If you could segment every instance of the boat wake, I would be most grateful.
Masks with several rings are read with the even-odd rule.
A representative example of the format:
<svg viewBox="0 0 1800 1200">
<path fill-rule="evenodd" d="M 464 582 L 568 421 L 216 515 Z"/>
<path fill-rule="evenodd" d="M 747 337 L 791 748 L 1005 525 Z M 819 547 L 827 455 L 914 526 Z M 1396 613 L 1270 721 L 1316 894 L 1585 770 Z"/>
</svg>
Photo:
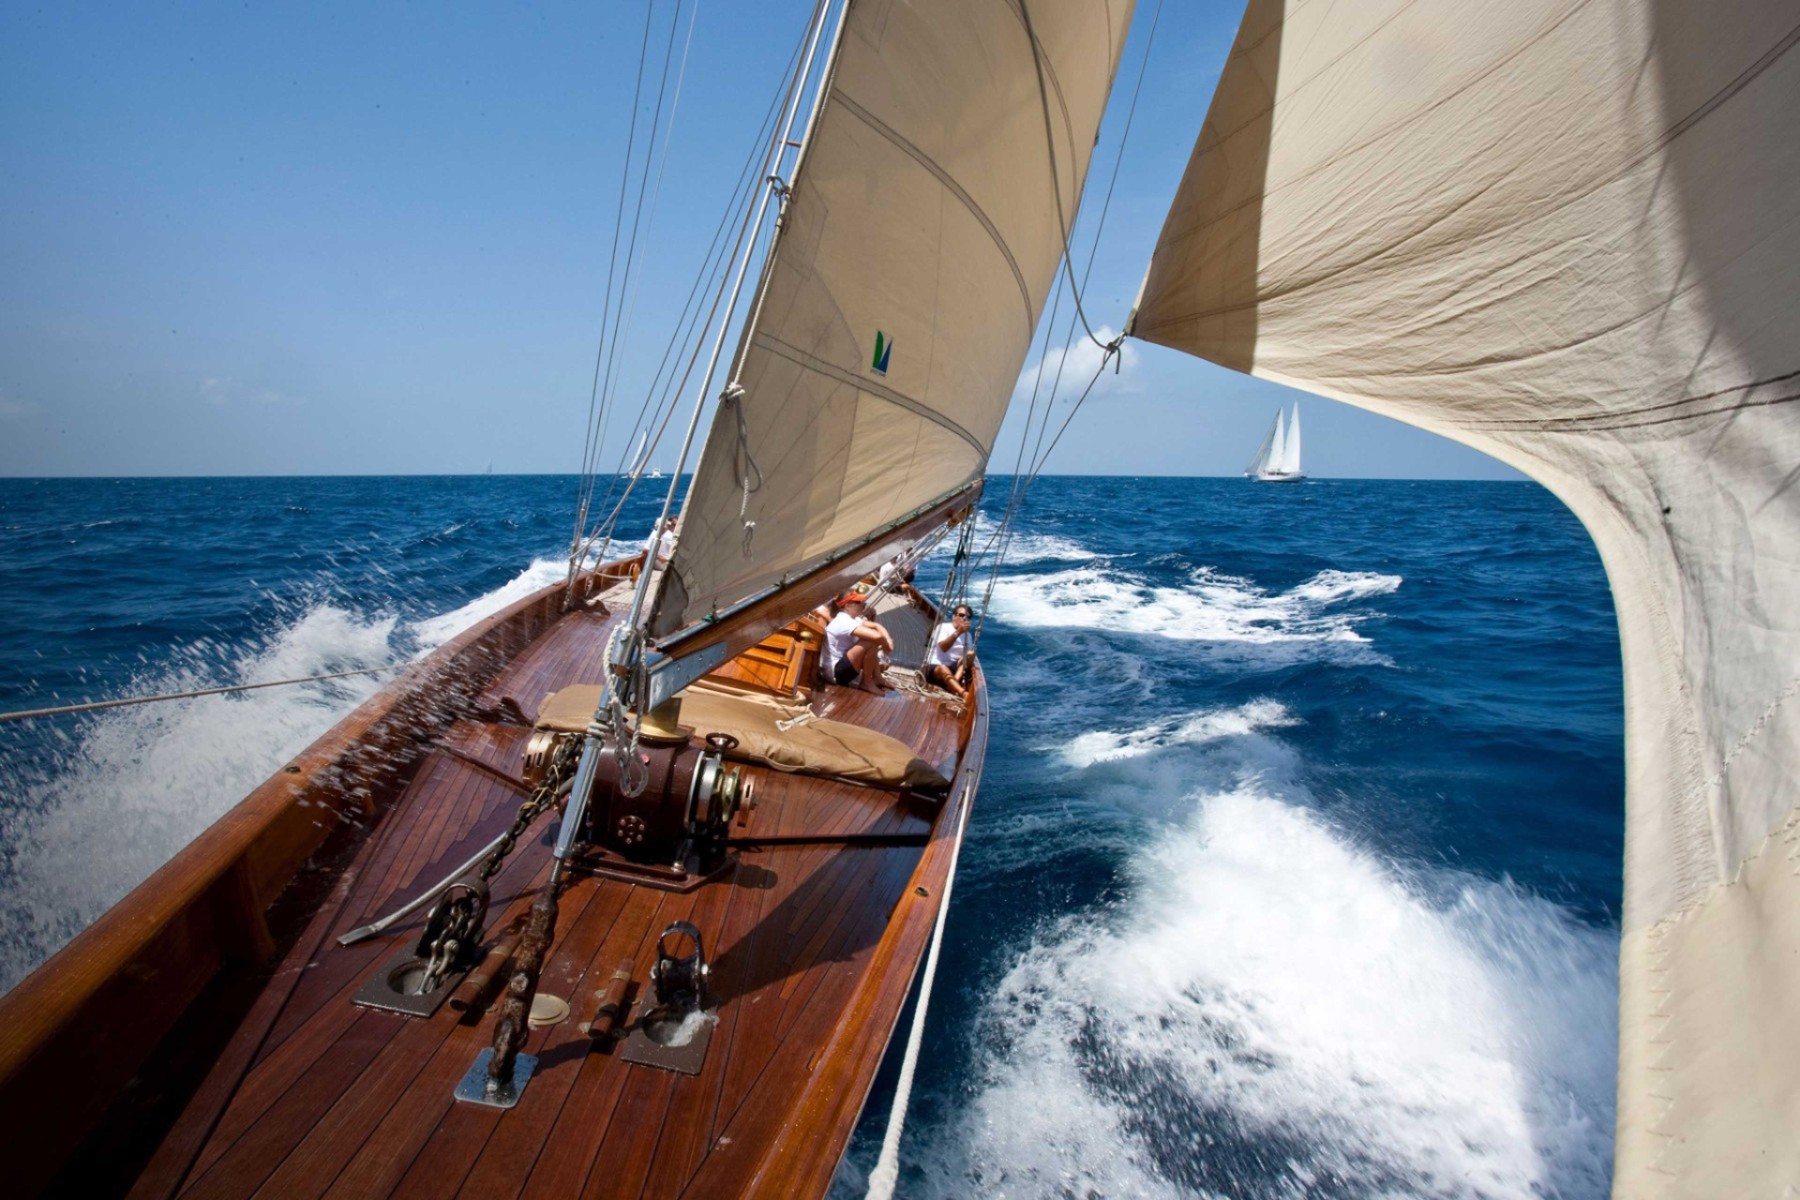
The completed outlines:
<svg viewBox="0 0 1800 1200">
<path fill-rule="evenodd" d="M 379 689 L 384 677 L 355 678 L 109 710 L 56 730 L 61 751 L 52 763 L 0 759 L 0 782 L 10 802 L 0 807 L 0 992 L 9 988 L 189 842 L 288 759 Z M 254 643 L 229 645 L 202 638 L 117 688 L 118 696 L 146 695 L 303 677 L 410 659 L 561 576 L 567 565 L 542 558 L 502 586 L 448 613 L 406 623 L 393 614 L 360 615 L 332 599 L 313 602 Z"/>
<path fill-rule="evenodd" d="M 1015 575 L 1000 581 L 994 592 L 994 617 L 1020 627 L 1086 629 L 1159 638 L 1186 645 L 1218 661 L 1271 665 L 1321 659 L 1386 665 L 1388 660 L 1375 651 L 1355 626 L 1372 614 L 1349 606 L 1394 592 L 1403 582 L 1398 575 L 1327 570 L 1284 592 L 1269 592 L 1246 580 L 1203 567 L 1191 569 L 1187 587 L 1155 586 L 1110 565 L 1066 569 L 1043 575 Z"/>
<path fill-rule="evenodd" d="M 1281 705 L 1262 700 L 1124 731 L 1096 731 L 1071 740 L 1058 756 L 1091 800 L 1130 808 L 1141 834 L 1126 856 L 1124 898 L 1041 926 L 984 1000 L 967 1037 L 978 1080 L 909 1132 L 910 1195 L 1604 1196 L 1610 1175 L 1614 1072 L 1616 932 L 1595 929 L 1523 889 L 1450 871 L 1400 867 L 1316 814 L 1297 778 L 1300 758 L 1275 732 L 1298 723 Z M 1077 844 L 1088 815 L 1071 812 L 1062 830 L 1040 830 L 1040 843 Z"/>
</svg>

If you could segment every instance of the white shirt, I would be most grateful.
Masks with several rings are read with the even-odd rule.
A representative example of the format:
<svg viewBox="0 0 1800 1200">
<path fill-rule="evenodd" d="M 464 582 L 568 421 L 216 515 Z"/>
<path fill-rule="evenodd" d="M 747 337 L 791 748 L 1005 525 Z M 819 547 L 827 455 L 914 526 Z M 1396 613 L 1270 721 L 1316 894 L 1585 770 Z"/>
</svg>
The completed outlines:
<svg viewBox="0 0 1800 1200">
<path fill-rule="evenodd" d="M 676 547 L 677 539 L 673 531 L 665 529 L 657 538 L 657 556 L 659 560 L 666 560 L 672 557 Z"/>
<path fill-rule="evenodd" d="M 941 648 L 942 641 L 956 631 L 953 623 L 946 622 L 938 625 L 933 632 L 927 652 L 926 665 L 941 665 L 947 667 L 952 667 L 969 653 L 969 635 L 966 631 L 957 635 L 947 651 Z"/>
<path fill-rule="evenodd" d="M 835 672 L 838 663 L 856 642 L 855 632 L 863 619 L 842 610 L 831 620 L 826 629 L 826 672 Z"/>
</svg>

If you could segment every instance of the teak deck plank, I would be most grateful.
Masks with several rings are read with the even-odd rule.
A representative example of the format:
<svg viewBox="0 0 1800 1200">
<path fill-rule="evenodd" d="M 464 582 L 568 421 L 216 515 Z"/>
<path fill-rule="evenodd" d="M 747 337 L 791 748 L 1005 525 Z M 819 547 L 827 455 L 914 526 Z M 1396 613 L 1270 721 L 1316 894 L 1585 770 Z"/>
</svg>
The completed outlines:
<svg viewBox="0 0 1800 1200">
<path fill-rule="evenodd" d="M 336 945 L 335 935 L 375 919 L 415 895 L 415 889 L 429 885 L 492 838 L 511 821 L 518 798 L 507 789 L 464 764 L 443 756 L 435 757 L 396 808 L 395 819 L 412 818 L 417 836 L 405 839 L 390 858 L 378 858 L 357 885 L 342 910 L 346 915 L 319 957 L 304 964 L 307 971 L 258 1059 L 270 1057 L 296 1028 L 347 988 L 352 991 L 397 949 L 422 929 L 426 914 L 422 910 L 391 928 L 385 935 L 347 948 Z M 414 811 L 414 789 L 430 788 L 435 781 L 481 789 L 488 802 L 484 812 L 433 861 L 416 862 L 421 842 L 434 824 L 432 817 Z M 503 904 L 518 886 L 516 862 L 509 862 L 492 884 L 495 905 Z M 419 808 L 428 807 L 427 800 L 442 799 L 420 790 Z"/>
<path fill-rule="evenodd" d="M 584 1058 L 544 1140 L 538 1146 L 535 1159 L 519 1195 L 565 1198 L 580 1190 L 615 1110 L 626 1072 L 619 1067 L 616 1048 L 609 1051 L 597 1050 Z M 612 938 L 602 945 L 598 961 L 632 959 L 634 977 L 640 981 L 649 955 L 648 939 L 651 928 L 662 928 L 663 904 L 678 897 L 650 889 L 633 887 Z M 542 1151 L 548 1144 L 557 1147 L 557 1152 L 545 1156 Z"/>
<path fill-rule="evenodd" d="M 485 702 L 496 704 L 503 698 L 511 698 L 530 721 L 535 719 L 541 701 L 548 694 L 570 684 L 599 682 L 603 675 L 605 635 L 615 619 L 588 612 L 570 612 L 502 671 L 482 695 Z"/>
<path fill-rule="evenodd" d="M 577 1041 L 587 1041 L 578 1031 L 577 998 L 573 991 L 592 956 L 619 915 L 622 889 L 598 888 L 579 878 L 566 887 L 560 901 L 559 928 L 566 931 L 554 947 L 540 976 L 539 993 L 560 996 L 570 1003 L 570 1016 L 555 1026 L 530 1032 L 524 1052 L 539 1056 L 539 1074 L 533 1076 L 533 1084 L 550 1080 Z M 516 1109 L 502 1121 L 498 1113 L 474 1105 L 451 1105 L 449 1092 L 459 1074 L 446 1085 L 407 1100 L 437 1117 L 418 1159 L 401 1179 L 397 1193 L 441 1196 L 451 1192 L 468 1173 L 497 1129 L 510 1128 Z M 465 1072 L 479 1049 L 491 1040 L 491 1026 L 485 1020 L 473 1023 L 481 1032 L 461 1064 Z M 381 1191 L 366 1186 L 345 1196 Z M 533 1089 L 528 1086 L 522 1105 Z"/>
<path fill-rule="evenodd" d="M 372 971 L 418 934 L 423 912 L 358 947 L 337 947 L 334 936 L 409 899 L 505 826 L 523 796 L 493 774 L 515 779 L 528 728 L 464 719 L 445 730 L 341 882 L 334 904 L 321 912 L 277 970 L 292 986 L 187 1175 L 184 1196 L 401 1195 L 660 1197 L 694 1193 L 695 1181 L 757 1164 L 786 1129 L 795 1092 L 841 1032 L 844 1004 L 873 985 L 866 975 L 927 847 L 829 841 L 861 835 L 942 835 L 943 805 L 844 782 L 747 767 L 764 799 L 732 837 L 747 840 L 733 869 L 686 895 L 578 873 L 563 893 L 557 936 L 539 988 L 569 1001 L 570 1018 L 526 1040 L 541 1062 L 518 1107 L 507 1112 L 453 1102 L 451 1089 L 492 1035 L 490 1011 L 420 1020 L 355 1008 L 348 999 Z M 621 959 L 632 961 L 636 1013 L 646 1005 L 657 937 L 669 921 L 688 917 L 702 928 L 720 1006 L 701 1074 L 691 1077 L 624 1062 L 616 1047 L 596 1046 L 579 1030 Z M 511 697 L 529 717 L 546 692 L 599 677 L 601 649 L 613 618 L 575 612 L 556 622 L 501 669 L 478 703 Z M 814 710 L 891 734 L 940 764 L 958 751 L 965 723 L 937 702 L 899 691 L 880 696 L 828 686 L 815 690 Z M 490 930 L 525 911 L 545 875 L 552 821 L 544 821 L 494 880 Z M 782 836 L 827 840 L 757 845 L 755 839 Z"/>
<path fill-rule="evenodd" d="M 515 1195 L 520 1191 L 578 1079 L 581 1063 L 565 1070 L 558 1061 L 532 1082 L 544 1087 L 528 1087 L 517 1108 L 486 1138 L 462 1183 L 461 1194 L 485 1198 Z M 589 970 L 567 995 L 572 1011 L 558 1054 L 580 1037 L 579 1023 L 590 1018 L 597 1003 L 593 991 L 604 987 L 620 957 L 635 958 L 661 897 L 644 889 L 625 887 L 600 888 L 601 900 L 590 906 L 583 922 L 597 927 L 604 920 L 604 935 L 589 958 Z M 579 881 L 576 886 L 593 886 L 592 881 Z M 604 963 L 604 974 L 597 976 L 596 969 Z"/>
</svg>

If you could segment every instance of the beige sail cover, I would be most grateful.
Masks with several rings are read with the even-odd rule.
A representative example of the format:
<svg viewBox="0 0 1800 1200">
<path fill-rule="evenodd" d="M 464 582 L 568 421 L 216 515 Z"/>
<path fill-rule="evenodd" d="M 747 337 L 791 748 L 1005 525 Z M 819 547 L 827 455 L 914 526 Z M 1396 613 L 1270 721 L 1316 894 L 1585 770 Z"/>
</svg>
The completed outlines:
<svg viewBox="0 0 1800 1200">
<path fill-rule="evenodd" d="M 1800 204 L 1800 9 L 1791 1 L 1357 0 L 1252 0 L 1156 251 L 1136 314 L 1136 335 L 1411 422 L 1482 449 L 1545 482 L 1582 518 L 1598 544 L 1614 589 L 1625 661 L 1628 787 L 1616 1193 L 1621 1196 L 1787 1196 L 1800 1182 L 1800 825 Z"/>
<path fill-rule="evenodd" d="M 684 508 L 679 543 L 649 628 L 661 635 L 795 575 L 976 479 L 983 471 L 1064 250 L 1063 221 L 1072 221 L 1132 7 L 1130 0 L 852 0 L 830 82 L 768 268 L 767 293 L 742 360 L 742 399 L 721 402 Z"/>
</svg>

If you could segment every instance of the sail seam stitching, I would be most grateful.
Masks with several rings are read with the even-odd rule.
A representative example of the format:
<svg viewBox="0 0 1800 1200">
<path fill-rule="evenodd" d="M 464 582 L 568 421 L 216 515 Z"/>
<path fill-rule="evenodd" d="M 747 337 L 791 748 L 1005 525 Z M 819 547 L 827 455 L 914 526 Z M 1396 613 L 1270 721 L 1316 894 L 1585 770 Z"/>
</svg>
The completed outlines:
<svg viewBox="0 0 1800 1200">
<path fill-rule="evenodd" d="M 1612 420 L 1673 409 L 1737 393 L 1742 393 L 1800 378 L 1800 369 L 1773 376 L 1674 400 L 1661 402 L 1613 413 L 1593 413 L 1546 419 L 1543 424 L 1564 425 Z M 1513 422 L 1494 421 L 1490 422 L 1469 422 L 1468 427 L 1484 427 L 1489 424 L 1498 425 L 1517 424 Z"/>
<path fill-rule="evenodd" d="M 1030 290 L 1015 256 L 997 227 L 971 195 L 942 167 L 911 142 L 842 92 L 837 92 L 834 98 L 843 108 L 917 162 L 953 194 L 984 228 L 1014 275 L 1024 306 L 1028 336 L 1032 333 L 1033 305 Z"/>
<path fill-rule="evenodd" d="M 967 442 L 984 462 L 987 451 L 973 434 L 960 424 L 919 401 L 891 389 L 851 374 L 769 334 L 759 331 L 753 340 L 764 349 L 797 365 L 908 410 L 955 434 Z"/>
<path fill-rule="evenodd" d="M 1605 423 L 1610 418 L 1600 415 L 1583 418 L 1569 418 L 1538 421 L 1467 423 L 1460 427 L 1487 432 L 1518 432 L 1531 431 L 1553 433 L 1607 432 L 1650 427 L 1736 412 L 1748 409 L 1771 406 L 1800 400 L 1800 392 L 1761 400 L 1748 400 L 1733 404 L 1645 420 L 1615 420 Z M 1626 418 L 1644 410 L 1615 414 L 1619 418 Z M 1570 427 L 1565 423 L 1578 420 L 1591 422 Z"/>
</svg>

